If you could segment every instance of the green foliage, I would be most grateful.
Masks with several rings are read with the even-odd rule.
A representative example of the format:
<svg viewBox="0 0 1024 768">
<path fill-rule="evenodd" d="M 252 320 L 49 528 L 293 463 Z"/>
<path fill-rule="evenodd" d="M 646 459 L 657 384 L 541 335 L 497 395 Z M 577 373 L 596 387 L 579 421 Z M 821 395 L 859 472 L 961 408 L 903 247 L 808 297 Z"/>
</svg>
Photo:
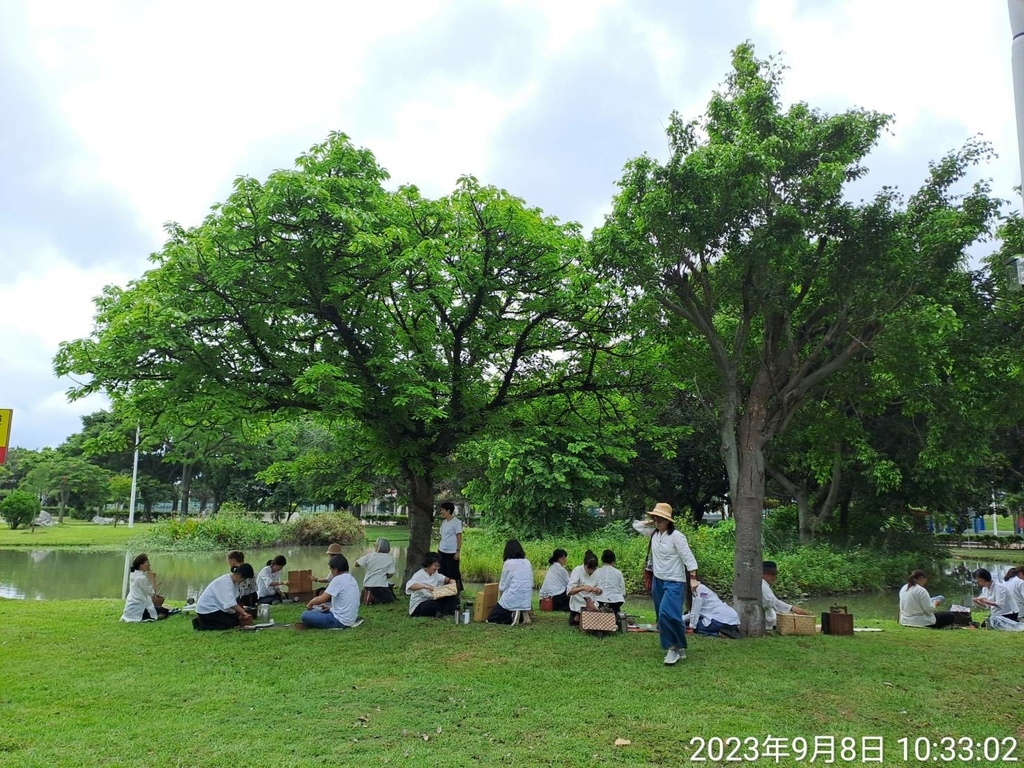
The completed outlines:
<svg viewBox="0 0 1024 768">
<path fill-rule="evenodd" d="M 38 498 L 34 495 L 25 491 L 13 491 L 0 501 L 0 514 L 4 519 L 10 529 L 14 530 L 23 525 L 28 525 L 40 513 L 40 504 Z"/>
<path fill-rule="evenodd" d="M 225 516 L 170 518 L 157 524 L 133 541 L 133 546 L 141 550 L 154 550 L 203 551 L 219 549 L 242 549 L 265 548 L 286 542 L 287 530 L 281 526 L 264 523 L 249 516 L 229 515 Z"/>
<path fill-rule="evenodd" d="M 284 536 L 288 542 L 304 545 L 315 545 L 337 543 L 344 545 L 365 542 L 365 534 L 361 522 L 346 512 L 332 512 L 300 516 L 284 527 Z"/>
<path fill-rule="evenodd" d="M 249 510 L 241 503 L 233 501 L 229 501 L 223 503 L 217 512 L 218 517 L 224 519 L 232 518 L 245 519 L 259 519 L 260 513 L 255 511 Z"/>
</svg>

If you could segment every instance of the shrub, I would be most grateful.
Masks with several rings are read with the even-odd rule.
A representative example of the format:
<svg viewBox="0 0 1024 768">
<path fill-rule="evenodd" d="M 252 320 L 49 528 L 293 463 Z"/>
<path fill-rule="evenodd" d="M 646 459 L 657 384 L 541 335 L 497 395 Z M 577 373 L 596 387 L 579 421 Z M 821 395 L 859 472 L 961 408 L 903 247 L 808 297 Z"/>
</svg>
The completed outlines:
<svg viewBox="0 0 1024 768">
<path fill-rule="evenodd" d="M 38 499 L 29 492 L 16 490 L 5 497 L 0 503 L 0 512 L 11 530 L 16 529 L 21 525 L 29 525 L 40 512 L 40 504 Z"/>
<path fill-rule="evenodd" d="M 365 542 L 365 534 L 360 521 L 347 512 L 332 512 L 300 516 L 284 526 L 283 540 L 300 545 L 317 545 L 335 542 L 344 545 Z"/>
</svg>

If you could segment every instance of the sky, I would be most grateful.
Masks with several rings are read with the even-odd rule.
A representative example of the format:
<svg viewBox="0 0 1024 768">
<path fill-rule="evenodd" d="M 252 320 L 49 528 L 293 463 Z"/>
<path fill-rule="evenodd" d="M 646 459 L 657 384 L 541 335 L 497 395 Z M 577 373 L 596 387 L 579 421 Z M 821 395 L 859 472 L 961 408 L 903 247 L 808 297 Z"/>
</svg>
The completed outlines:
<svg viewBox="0 0 1024 768">
<path fill-rule="evenodd" d="M 149 268 L 148 256 L 164 244 L 164 222 L 197 225 L 240 174 L 262 179 L 338 129 L 373 151 L 396 185 L 414 183 L 427 195 L 446 195 L 464 173 L 508 190 L 551 215 L 580 222 L 588 233 L 604 220 L 626 161 L 640 154 L 666 156 L 665 127 L 672 110 L 696 118 L 729 70 L 730 50 L 749 39 L 760 56 L 778 55 L 788 68 L 782 97 L 831 112 L 859 106 L 895 115 L 893 127 L 866 162 L 872 173 L 860 184 L 865 198 L 885 184 L 913 193 L 934 161 L 980 133 L 999 156 L 979 171 L 999 196 L 1013 201 L 1020 181 L 1010 65 L 1010 25 L 1003 0 L 521 0 L 464 0 L 370 3 L 312 2 L 144 2 L 140 0 L 5 0 L 0 6 L 0 408 L 14 408 L 10 445 L 36 449 L 56 445 L 81 428 L 81 417 L 107 405 L 100 395 L 71 403 L 65 394 L 73 382 L 54 376 L 51 363 L 60 343 L 91 334 L 95 298 L 106 284 L 125 285 Z"/>
</svg>

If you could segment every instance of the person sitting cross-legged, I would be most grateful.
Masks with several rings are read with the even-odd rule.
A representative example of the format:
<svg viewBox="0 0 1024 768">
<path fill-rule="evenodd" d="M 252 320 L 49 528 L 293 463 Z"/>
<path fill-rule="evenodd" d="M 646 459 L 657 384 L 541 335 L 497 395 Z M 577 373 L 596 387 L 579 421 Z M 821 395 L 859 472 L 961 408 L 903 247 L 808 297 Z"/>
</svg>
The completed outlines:
<svg viewBox="0 0 1024 768">
<path fill-rule="evenodd" d="M 307 604 L 307 610 L 301 614 L 299 623 L 295 624 L 295 629 L 345 629 L 357 626 L 362 622 L 358 619 L 359 601 L 359 588 L 357 582 L 349 572 L 349 565 L 346 557 L 342 553 L 331 556 L 329 563 L 331 578 L 323 593 L 311 599 Z"/>
</svg>

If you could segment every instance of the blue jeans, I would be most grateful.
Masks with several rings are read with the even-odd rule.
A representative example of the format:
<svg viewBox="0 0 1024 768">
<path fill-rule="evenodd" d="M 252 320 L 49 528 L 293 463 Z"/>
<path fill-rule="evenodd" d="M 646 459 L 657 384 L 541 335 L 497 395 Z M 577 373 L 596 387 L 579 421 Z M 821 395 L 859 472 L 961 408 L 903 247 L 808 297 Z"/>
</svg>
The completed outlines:
<svg viewBox="0 0 1024 768">
<path fill-rule="evenodd" d="M 302 613 L 300 617 L 300 622 L 310 628 L 315 629 L 346 629 L 331 612 L 323 612 L 318 607 L 311 610 L 307 610 Z"/>
<path fill-rule="evenodd" d="M 661 646 L 665 651 L 670 648 L 681 649 L 686 649 L 687 645 L 685 627 L 682 621 L 683 593 L 683 584 L 679 582 L 664 581 L 654 576 L 652 582 L 652 595 L 659 632 Z"/>
<path fill-rule="evenodd" d="M 707 620 L 702 618 L 699 621 L 695 631 L 698 634 L 710 636 L 717 636 L 722 628 L 728 626 L 715 619 Z"/>
</svg>

